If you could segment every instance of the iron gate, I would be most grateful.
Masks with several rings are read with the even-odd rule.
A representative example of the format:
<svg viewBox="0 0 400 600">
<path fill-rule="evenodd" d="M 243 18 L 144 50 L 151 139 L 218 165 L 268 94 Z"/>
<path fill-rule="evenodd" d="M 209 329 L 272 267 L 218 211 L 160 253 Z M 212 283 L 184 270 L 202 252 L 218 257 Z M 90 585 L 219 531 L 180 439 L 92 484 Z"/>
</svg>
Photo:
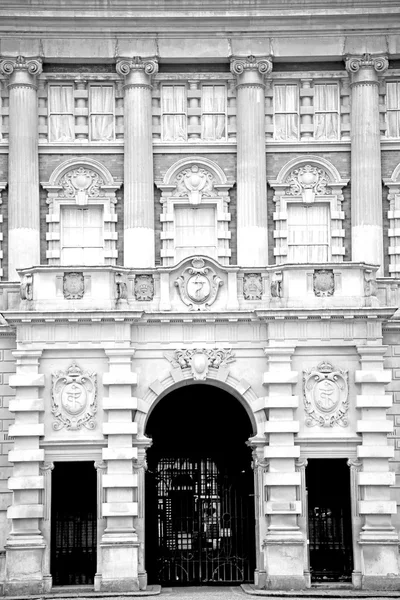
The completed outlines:
<svg viewBox="0 0 400 600">
<path fill-rule="evenodd" d="M 310 563 L 312 567 L 312 579 L 318 581 L 340 580 L 345 581 L 350 580 L 353 566 L 352 561 L 352 534 L 351 521 L 344 508 L 332 506 L 330 507 L 316 507 L 309 509 Z"/>
<path fill-rule="evenodd" d="M 254 495 L 249 493 L 252 489 L 252 471 L 234 470 L 220 464 L 210 458 L 163 458 L 158 461 L 157 468 L 153 475 L 153 484 L 157 497 L 157 536 L 156 577 L 159 583 L 166 584 L 230 583 L 252 581 L 254 568 Z"/>
</svg>

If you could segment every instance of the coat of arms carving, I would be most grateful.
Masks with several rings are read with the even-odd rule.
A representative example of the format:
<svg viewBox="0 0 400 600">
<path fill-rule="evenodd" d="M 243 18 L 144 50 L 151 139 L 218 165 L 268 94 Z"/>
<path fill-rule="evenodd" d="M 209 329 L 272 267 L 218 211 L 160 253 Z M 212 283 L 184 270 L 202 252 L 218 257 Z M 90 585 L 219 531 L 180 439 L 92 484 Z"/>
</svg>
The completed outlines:
<svg viewBox="0 0 400 600">
<path fill-rule="evenodd" d="M 262 280 L 261 274 L 252 273 L 244 275 L 243 284 L 243 294 L 245 300 L 261 300 L 263 291 Z"/>
<path fill-rule="evenodd" d="M 314 294 L 318 297 L 328 297 L 333 295 L 335 290 L 335 286 L 334 275 L 333 270 L 323 269 L 315 269 L 313 276 L 313 284 Z"/>
<path fill-rule="evenodd" d="M 51 411 L 56 419 L 53 423 L 53 429 L 57 431 L 64 427 L 68 430 L 80 430 L 82 426 L 92 430 L 97 426 L 94 417 L 97 411 L 97 378 L 96 373 L 89 371 L 83 371 L 74 360 L 66 371 L 57 371 L 52 374 L 52 392 Z"/>
<path fill-rule="evenodd" d="M 67 273 L 64 273 L 63 280 L 63 291 L 65 299 L 79 299 L 83 298 L 84 294 L 84 276 L 82 272 L 71 272 Z"/>
<path fill-rule="evenodd" d="M 303 375 L 304 387 L 304 404 L 306 415 L 306 426 L 312 426 L 331 427 L 338 425 L 345 427 L 348 425 L 348 410 L 349 406 L 348 397 L 348 371 L 339 368 L 335 368 L 330 362 L 323 361 L 316 367 L 304 371 Z"/>
<path fill-rule="evenodd" d="M 135 299 L 138 301 L 149 301 L 153 300 L 154 296 L 154 279 L 152 275 L 136 275 L 135 279 L 134 290 Z"/>
<path fill-rule="evenodd" d="M 205 261 L 201 257 L 196 257 L 191 262 L 191 266 L 187 267 L 177 279 L 174 284 L 178 289 L 182 301 L 192 310 L 208 310 L 212 303 L 216 300 L 219 288 L 223 283 L 221 279 L 216 273 L 212 267 L 206 265 Z"/>
<path fill-rule="evenodd" d="M 174 368 L 180 368 L 182 369 L 191 368 L 192 375 L 194 380 L 206 380 L 210 366 L 216 369 L 226 366 L 235 360 L 235 356 L 232 352 L 232 348 L 216 348 L 212 349 L 198 348 L 194 349 L 184 349 L 176 350 L 172 353 L 165 353 L 164 356 L 170 362 Z"/>
</svg>

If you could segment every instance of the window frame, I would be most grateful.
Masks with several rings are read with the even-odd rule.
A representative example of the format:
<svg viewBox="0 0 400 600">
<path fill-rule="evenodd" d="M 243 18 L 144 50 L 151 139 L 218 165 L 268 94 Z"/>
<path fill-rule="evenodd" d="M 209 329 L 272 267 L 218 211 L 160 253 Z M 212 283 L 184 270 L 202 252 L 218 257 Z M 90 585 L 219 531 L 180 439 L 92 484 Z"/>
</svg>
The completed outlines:
<svg viewBox="0 0 400 600">
<path fill-rule="evenodd" d="M 48 105 L 47 109 L 48 117 L 48 139 L 49 143 L 72 143 L 76 140 L 75 125 L 75 108 L 74 95 L 75 87 L 73 82 L 67 81 L 60 82 L 48 82 Z M 57 140 L 51 139 L 51 125 L 50 125 L 52 116 L 66 116 L 64 115 L 72 116 L 72 122 L 73 136 L 71 140 Z M 61 88 L 64 87 L 68 87 L 72 89 L 72 112 L 65 112 L 53 111 L 51 108 L 51 88 Z"/>
<path fill-rule="evenodd" d="M 300 140 L 300 86 L 298 81 L 282 81 L 274 81 L 273 86 L 273 128 L 274 142 L 284 142 L 295 143 Z M 275 90 L 279 87 L 283 87 L 287 88 L 289 86 L 296 87 L 297 91 L 296 100 L 297 98 L 297 112 L 284 110 L 285 111 L 280 110 L 278 111 L 276 107 L 276 99 Z M 296 114 L 297 120 L 297 138 L 288 138 L 287 132 L 288 128 L 287 116 Z M 285 127 L 286 135 L 285 139 L 278 139 L 276 136 L 277 127 L 276 126 L 276 117 L 279 115 L 285 115 Z"/>
<path fill-rule="evenodd" d="M 228 134 L 227 130 L 228 126 L 228 100 L 227 87 L 226 83 L 214 82 L 203 82 L 201 85 L 201 140 L 205 142 L 226 142 L 228 138 Z M 224 87 L 224 112 L 208 111 L 204 111 L 203 106 L 203 89 L 206 87 L 214 87 Z M 224 115 L 224 120 L 225 124 L 224 129 L 225 133 L 224 137 L 219 138 L 207 139 L 203 136 L 203 116 L 221 116 Z"/>
<path fill-rule="evenodd" d="M 115 141 L 116 137 L 116 117 L 115 94 L 115 86 L 113 82 L 89 82 L 88 89 L 88 122 L 89 138 L 89 142 L 107 144 Z M 108 116 L 112 116 L 113 130 L 113 136 L 111 140 L 94 140 L 92 137 L 92 116 Z M 92 99 L 91 90 L 97 87 L 103 88 L 108 87 L 112 88 L 112 112 L 93 112 L 92 107 Z"/>
<path fill-rule="evenodd" d="M 182 143 L 188 141 L 188 97 L 187 93 L 188 91 L 188 87 L 187 82 L 177 82 L 173 81 L 171 82 L 162 82 L 160 86 L 160 98 L 161 134 L 161 141 L 165 143 Z M 172 112 L 164 110 L 165 96 L 163 90 L 167 87 L 180 87 L 184 88 L 184 100 L 185 112 Z M 164 116 L 183 116 L 185 125 L 185 135 L 184 139 L 166 140 L 164 136 Z"/>
<path fill-rule="evenodd" d="M 394 80 L 386 80 L 386 113 L 385 117 L 386 125 L 386 139 L 400 139 L 400 80 L 396 79 Z M 388 91 L 388 86 L 391 84 L 396 84 L 397 92 L 397 108 L 389 108 L 388 99 L 389 96 Z M 388 117 L 389 113 L 396 113 L 397 119 L 396 118 L 397 124 L 397 130 L 395 136 L 389 135 L 389 121 Z"/>
<path fill-rule="evenodd" d="M 323 141 L 330 142 L 339 141 L 341 138 L 341 123 L 340 86 L 338 81 L 314 81 L 313 85 L 314 91 L 314 111 L 313 126 L 314 124 L 313 139 L 316 141 Z M 336 88 L 337 110 L 317 110 L 315 104 L 315 90 L 318 86 L 322 86 L 326 86 L 335 84 Z M 324 137 L 316 138 L 315 134 L 316 132 L 316 115 L 324 115 L 333 114 L 337 114 L 338 121 L 337 132 L 337 138 L 332 138 Z"/>
</svg>

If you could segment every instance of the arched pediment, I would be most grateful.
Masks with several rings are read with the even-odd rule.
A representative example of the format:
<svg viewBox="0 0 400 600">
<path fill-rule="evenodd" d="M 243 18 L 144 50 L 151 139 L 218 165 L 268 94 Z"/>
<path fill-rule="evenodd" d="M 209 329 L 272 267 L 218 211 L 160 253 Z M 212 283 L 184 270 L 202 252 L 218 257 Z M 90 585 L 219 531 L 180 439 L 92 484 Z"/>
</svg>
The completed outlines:
<svg viewBox="0 0 400 600">
<path fill-rule="evenodd" d="M 307 155 L 292 159 L 282 167 L 276 180 L 268 181 L 272 188 L 280 188 L 289 184 L 293 178 L 293 172 L 298 171 L 311 173 L 315 173 L 320 176 L 315 178 L 315 184 L 318 185 L 318 180 L 324 179 L 327 185 L 335 184 L 335 187 L 343 187 L 348 184 L 348 179 L 342 179 L 336 167 L 329 161 L 322 157 L 314 155 Z M 312 185 L 313 182 L 309 176 L 308 180 L 310 183 L 305 182 L 305 185 Z"/>
<path fill-rule="evenodd" d="M 102 186 L 111 186 L 116 189 L 120 188 L 121 182 L 116 182 L 107 168 L 100 162 L 91 158 L 84 157 L 86 158 L 78 158 L 68 159 L 56 167 L 51 175 L 48 183 L 42 183 L 43 187 L 46 189 L 53 186 L 59 186 L 67 174 L 81 169 L 84 171 L 93 171 L 99 181 L 100 178 Z"/>
<path fill-rule="evenodd" d="M 229 183 L 225 174 L 221 167 L 212 160 L 199 156 L 195 156 L 187 158 L 180 159 L 168 169 L 162 181 L 157 184 L 161 189 L 165 185 L 169 186 L 175 184 L 179 176 L 181 176 L 184 171 L 192 171 L 193 167 L 194 167 L 196 173 L 206 174 L 209 180 L 211 178 L 216 185 L 219 185 L 231 187 L 233 183 Z"/>
</svg>

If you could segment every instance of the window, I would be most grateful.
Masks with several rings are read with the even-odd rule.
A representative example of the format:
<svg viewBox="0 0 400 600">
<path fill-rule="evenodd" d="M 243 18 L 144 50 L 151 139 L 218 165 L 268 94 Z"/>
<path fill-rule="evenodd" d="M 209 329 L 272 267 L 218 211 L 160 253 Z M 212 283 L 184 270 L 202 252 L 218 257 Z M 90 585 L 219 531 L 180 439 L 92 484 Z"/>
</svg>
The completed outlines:
<svg viewBox="0 0 400 600">
<path fill-rule="evenodd" d="M 400 138 L 400 82 L 387 82 L 387 137 L 396 138 Z"/>
<path fill-rule="evenodd" d="M 299 136 L 299 99 L 298 86 L 292 84 L 274 85 L 274 138 L 279 141 L 298 140 Z"/>
<path fill-rule="evenodd" d="M 202 85 L 202 140 L 222 140 L 226 139 L 226 89 L 224 85 Z"/>
<path fill-rule="evenodd" d="M 91 141 L 110 141 L 114 140 L 114 88 L 110 85 L 91 85 L 89 88 L 90 125 L 90 137 Z"/>
<path fill-rule="evenodd" d="M 103 221 L 103 208 L 100 206 L 81 207 L 73 206 L 64 206 L 61 210 L 61 264 L 68 265 L 95 265 L 104 263 L 104 244 Z"/>
<path fill-rule="evenodd" d="M 288 229 L 288 261 L 298 263 L 327 262 L 329 259 L 329 219 L 330 221 L 329 206 L 326 204 L 317 204 L 309 205 L 290 203 L 288 205 L 287 225 Z"/>
<path fill-rule="evenodd" d="M 187 117 L 186 112 L 187 108 L 186 93 L 186 87 L 183 85 L 163 85 L 161 89 L 162 91 L 161 97 L 162 101 L 162 139 L 165 141 L 186 141 L 187 137 Z"/>
<path fill-rule="evenodd" d="M 175 258 L 177 262 L 188 256 L 195 254 L 202 254 L 210 257 L 217 258 L 216 221 L 215 208 L 205 206 L 196 208 L 181 206 L 175 206 Z"/>
<path fill-rule="evenodd" d="M 337 140 L 339 137 L 339 92 L 337 84 L 316 84 L 314 88 L 314 138 L 317 140 L 323 139 L 328 140 Z"/>
<path fill-rule="evenodd" d="M 73 141 L 75 137 L 74 130 L 74 98 L 72 85 L 50 85 L 48 98 L 49 104 L 49 142 L 68 142 Z"/>
</svg>

